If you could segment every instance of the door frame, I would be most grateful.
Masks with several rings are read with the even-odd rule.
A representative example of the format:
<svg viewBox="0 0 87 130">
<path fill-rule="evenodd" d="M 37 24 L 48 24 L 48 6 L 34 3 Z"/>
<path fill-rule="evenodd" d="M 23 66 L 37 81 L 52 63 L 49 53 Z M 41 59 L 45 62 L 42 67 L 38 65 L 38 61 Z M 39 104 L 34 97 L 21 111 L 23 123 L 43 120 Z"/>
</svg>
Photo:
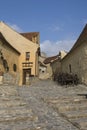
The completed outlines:
<svg viewBox="0 0 87 130">
<path fill-rule="evenodd" d="M 26 76 L 27 74 L 31 75 L 31 68 L 27 68 L 29 69 L 23 69 L 23 77 L 22 84 L 25 85 L 26 85 Z"/>
</svg>

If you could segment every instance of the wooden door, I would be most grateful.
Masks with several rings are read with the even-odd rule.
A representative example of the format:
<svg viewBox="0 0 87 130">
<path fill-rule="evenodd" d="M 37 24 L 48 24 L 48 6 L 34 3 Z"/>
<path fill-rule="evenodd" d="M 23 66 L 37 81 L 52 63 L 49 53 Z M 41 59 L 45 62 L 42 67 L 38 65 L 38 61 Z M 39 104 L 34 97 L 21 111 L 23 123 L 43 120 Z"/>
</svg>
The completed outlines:
<svg viewBox="0 0 87 130">
<path fill-rule="evenodd" d="M 23 69 L 23 84 L 26 85 L 26 77 L 31 75 L 31 69 L 30 68 L 28 69 Z"/>
</svg>

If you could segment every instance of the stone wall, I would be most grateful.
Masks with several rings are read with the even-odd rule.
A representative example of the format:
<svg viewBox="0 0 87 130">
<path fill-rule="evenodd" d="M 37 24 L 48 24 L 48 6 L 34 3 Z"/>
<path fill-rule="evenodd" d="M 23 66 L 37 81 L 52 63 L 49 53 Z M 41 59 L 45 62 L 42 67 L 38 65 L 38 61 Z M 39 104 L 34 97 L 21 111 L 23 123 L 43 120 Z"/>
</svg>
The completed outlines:
<svg viewBox="0 0 87 130">
<path fill-rule="evenodd" d="M 13 75 L 9 73 L 4 73 L 3 76 L 3 84 L 12 85 L 18 85 L 19 83 L 19 74 Z"/>
<path fill-rule="evenodd" d="M 61 71 L 61 64 L 59 60 L 54 61 L 52 64 L 51 62 L 52 72 L 53 74 L 58 73 L 62 72 Z"/>
<path fill-rule="evenodd" d="M 65 72 L 77 74 L 79 78 L 79 81 L 83 83 L 87 84 L 87 43 L 84 42 L 81 44 L 66 56 L 61 62 L 62 72 Z"/>
</svg>

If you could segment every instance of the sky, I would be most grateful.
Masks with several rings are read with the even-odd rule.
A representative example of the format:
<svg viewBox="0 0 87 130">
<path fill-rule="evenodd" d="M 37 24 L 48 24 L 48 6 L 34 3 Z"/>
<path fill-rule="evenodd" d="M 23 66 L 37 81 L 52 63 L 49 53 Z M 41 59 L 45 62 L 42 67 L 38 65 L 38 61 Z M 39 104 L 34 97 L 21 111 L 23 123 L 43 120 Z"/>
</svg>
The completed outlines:
<svg viewBox="0 0 87 130">
<path fill-rule="evenodd" d="M 40 43 L 41 51 L 46 53 L 48 57 L 49 56 L 53 56 L 58 54 L 60 50 L 64 50 L 68 52 L 74 44 L 75 42 L 78 38 L 83 29 L 87 22 L 87 0 L 0 0 L 0 21 L 3 21 L 13 28 L 18 32 L 39 32 L 40 34 Z"/>
</svg>

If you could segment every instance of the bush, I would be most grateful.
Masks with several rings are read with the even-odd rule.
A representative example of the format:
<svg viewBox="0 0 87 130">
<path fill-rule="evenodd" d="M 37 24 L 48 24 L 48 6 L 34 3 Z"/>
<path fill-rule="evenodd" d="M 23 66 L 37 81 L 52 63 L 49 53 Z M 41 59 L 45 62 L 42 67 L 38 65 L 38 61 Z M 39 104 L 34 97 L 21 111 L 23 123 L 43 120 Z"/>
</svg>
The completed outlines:
<svg viewBox="0 0 87 130">
<path fill-rule="evenodd" d="M 79 82 L 79 80 L 77 74 L 73 74 L 69 73 L 71 74 L 67 73 L 58 73 L 60 74 L 56 73 L 54 75 L 54 81 L 56 81 L 62 85 L 75 84 L 76 86 Z"/>
</svg>

